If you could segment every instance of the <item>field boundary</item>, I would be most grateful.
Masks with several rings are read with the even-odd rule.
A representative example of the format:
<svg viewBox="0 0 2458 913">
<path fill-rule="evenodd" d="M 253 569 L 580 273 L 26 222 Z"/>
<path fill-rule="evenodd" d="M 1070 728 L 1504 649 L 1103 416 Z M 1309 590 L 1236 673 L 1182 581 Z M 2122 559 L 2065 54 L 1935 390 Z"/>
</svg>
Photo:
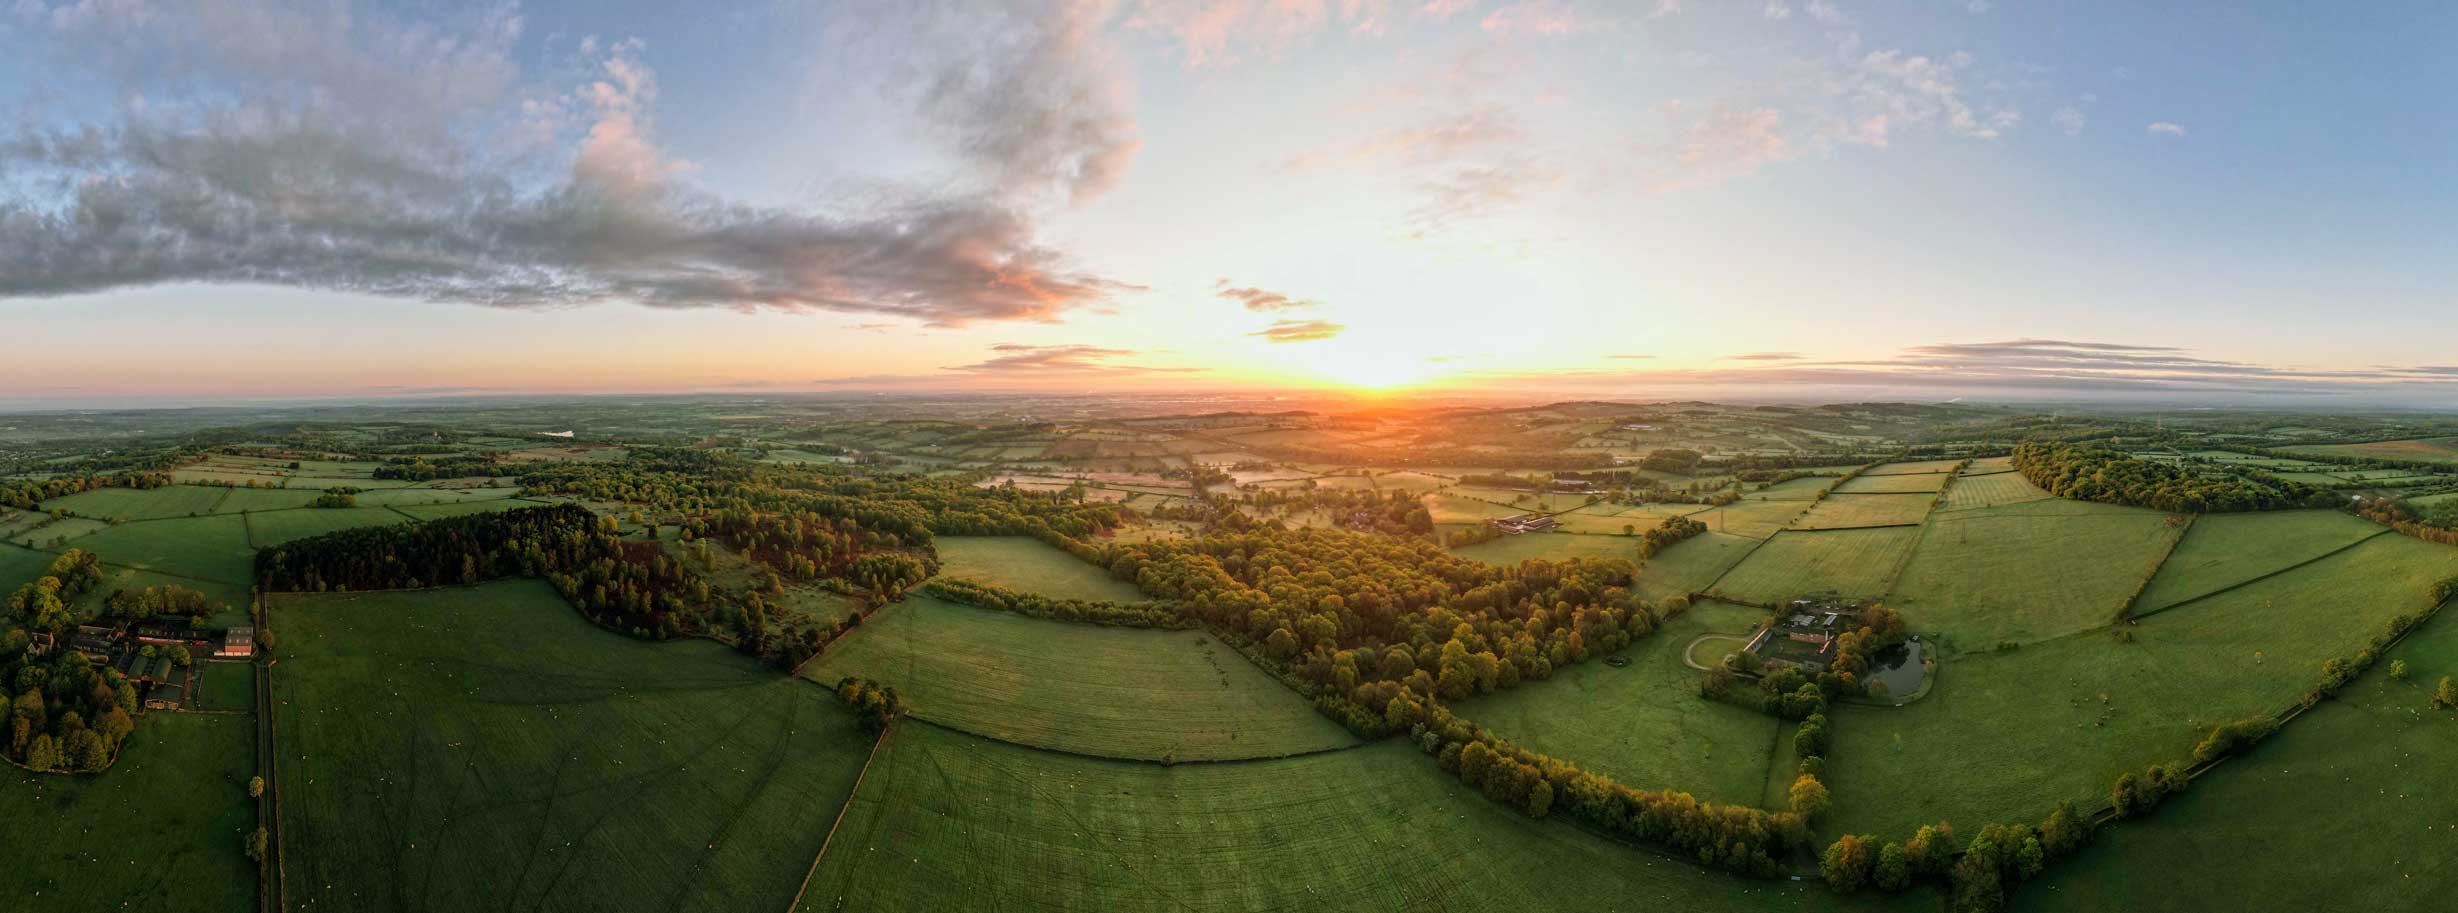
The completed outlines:
<svg viewBox="0 0 2458 913">
<path fill-rule="evenodd" d="M 1358 749 L 1381 740 L 1359 738 L 1350 733 L 1354 741 L 1349 744 L 1274 755 L 1262 755 L 1249 757 L 1164 760 L 1155 758 L 1101 754 L 1084 751 L 1033 744 L 1006 737 L 979 732 L 960 726 L 931 719 L 923 712 L 908 708 L 900 715 L 925 725 L 969 737 L 1029 750 L 1088 760 L 1142 764 L 1164 767 L 1216 766 L 1296 759 Z"/>
<path fill-rule="evenodd" d="M 785 913 L 793 913 L 798 909 L 832 842 L 834 836 L 858 795 L 869 768 L 881 749 L 893 735 L 896 725 L 902 718 L 900 714 L 891 718 L 876 739 L 845 798 L 817 855 L 793 898 L 785 909 Z"/>
<path fill-rule="evenodd" d="M 2382 536 L 2395 534 L 2393 530 L 2381 529 L 2369 535 L 2309 559 L 2275 569 L 2257 576 L 2215 590 L 2132 616 L 2136 619 L 2146 618 L 2190 605 L 2303 568 L 2338 555 L 2374 540 Z"/>
</svg>

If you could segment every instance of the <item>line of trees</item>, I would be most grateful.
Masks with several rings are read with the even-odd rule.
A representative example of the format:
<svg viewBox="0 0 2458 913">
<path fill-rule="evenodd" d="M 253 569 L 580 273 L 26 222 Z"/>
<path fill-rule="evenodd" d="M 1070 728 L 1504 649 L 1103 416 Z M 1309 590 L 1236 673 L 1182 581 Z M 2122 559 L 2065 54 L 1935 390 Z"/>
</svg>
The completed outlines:
<svg viewBox="0 0 2458 913">
<path fill-rule="evenodd" d="M 1678 516 L 1670 518 L 1659 526 L 1642 533 L 1638 553 L 1641 560 L 1651 559 L 1673 545 L 1709 531 L 1703 522 L 1688 517 Z"/>
<path fill-rule="evenodd" d="M 2069 802 L 2060 803 L 2041 824 L 1990 824 L 1957 849 L 1957 834 L 1947 822 L 1922 827 L 1906 842 L 1883 841 L 1872 835 L 1842 835 L 1821 854 L 1821 873 L 1830 887 L 1846 894 L 1868 889 L 1897 893 L 1925 881 L 1946 889 L 1953 909 L 1965 913 L 1993 913 L 2003 909 L 2011 889 L 2043 872 L 2047 864 L 2078 851 L 2093 835 L 2093 824 Z"/>
<path fill-rule="evenodd" d="M 937 598 L 1044 619 L 1122 627 L 1182 629 L 1197 627 L 1197 622 L 1164 605 L 1149 602 L 1131 604 L 1056 598 L 1021 592 L 972 580 L 944 578 L 930 581 L 924 591 Z"/>
</svg>

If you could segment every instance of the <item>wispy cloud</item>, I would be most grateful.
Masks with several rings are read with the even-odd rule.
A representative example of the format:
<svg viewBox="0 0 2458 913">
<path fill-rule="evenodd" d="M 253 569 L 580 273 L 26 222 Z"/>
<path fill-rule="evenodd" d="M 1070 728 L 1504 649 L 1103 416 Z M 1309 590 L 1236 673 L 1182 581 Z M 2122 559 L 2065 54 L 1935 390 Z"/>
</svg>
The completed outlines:
<svg viewBox="0 0 2458 913">
<path fill-rule="evenodd" d="M 1737 361 L 1763 362 L 1786 361 L 1796 361 L 1806 358 L 1802 354 L 1794 352 L 1771 352 L 1748 353 L 1724 356 L 1724 360 Z"/>
<path fill-rule="evenodd" d="M 2185 127 L 2175 123 L 2162 121 L 2149 124 L 2146 129 L 2147 133 L 2154 136 L 2183 137 L 2189 134 Z"/>
<path fill-rule="evenodd" d="M 1525 138 L 1516 116 L 1503 108 L 1489 106 L 1466 112 L 1441 116 L 1431 121 L 1391 130 L 1359 140 L 1305 151 L 1289 159 L 1284 166 L 1294 171 L 1341 166 L 1365 166 L 1391 162 L 1410 163 L 1439 162 L 1508 144 Z"/>
<path fill-rule="evenodd" d="M 1616 27 L 1617 21 L 1611 17 L 1588 10 L 1583 5 L 1562 0 L 1519 0 L 1496 9 L 1479 22 L 1479 27 L 1486 33 L 1500 37 L 1519 35 L 1559 37 L 1588 32 L 1608 30 Z"/>
<path fill-rule="evenodd" d="M 1239 302 L 1249 311 L 1266 313 L 1311 309 L 1321 306 L 1319 301 L 1294 298 L 1282 293 L 1251 287 L 1231 287 L 1228 279 L 1221 279 L 1216 283 L 1217 297 Z"/>
<path fill-rule="evenodd" d="M 1080 344 L 1040 346 L 1008 343 L 991 346 L 993 356 L 979 362 L 950 367 L 949 370 L 976 374 L 1031 375 L 1125 375 L 1163 373 L 1193 373 L 1201 369 L 1178 367 L 1158 367 L 1114 362 L 1114 360 L 1139 355 L 1137 350 L 1100 347 Z"/>
<path fill-rule="evenodd" d="M 1345 325 L 1322 319 L 1286 320 L 1276 322 L 1265 329 L 1248 335 L 1262 338 L 1271 343 L 1293 343 L 1326 340 L 1336 337 L 1347 329 Z"/>
<path fill-rule="evenodd" d="M 1487 372 L 1480 381 L 1550 389 L 1651 388 L 1714 388 L 1728 391 L 1781 389 L 1808 396 L 1839 395 L 1837 391 L 1881 391 L 1888 395 L 1989 393 L 2012 396 L 2100 396 L 2147 397 L 2270 396 L 2303 397 L 2364 394 L 2379 398 L 2458 388 L 2458 366 L 2380 367 L 2351 370 L 2308 369 L 2201 357 L 2177 347 L 2036 338 L 1911 346 L 1889 357 L 1864 360 L 1812 360 L 1789 353 L 1755 353 L 1726 360 L 1758 363 L 1717 368 L 1535 373 Z"/>
<path fill-rule="evenodd" d="M 2088 122 L 2087 115 L 2079 108 L 2072 106 L 2066 106 L 2058 109 L 2051 117 L 2051 123 L 2067 136 L 2078 136 L 2084 131 Z"/>
</svg>

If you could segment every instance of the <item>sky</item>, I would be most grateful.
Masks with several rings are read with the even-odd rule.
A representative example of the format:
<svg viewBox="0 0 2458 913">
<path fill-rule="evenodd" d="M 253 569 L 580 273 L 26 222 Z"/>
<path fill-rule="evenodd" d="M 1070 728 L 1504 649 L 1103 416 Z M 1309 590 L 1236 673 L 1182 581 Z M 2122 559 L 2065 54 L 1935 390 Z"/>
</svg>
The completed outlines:
<svg viewBox="0 0 2458 913">
<path fill-rule="evenodd" d="M 501 393 L 1288 389 L 1660 398 L 2119 400 L 2337 406 L 2458 404 L 2458 106 L 2442 88 L 2458 17 L 2440 3 L 2112 3 L 2009 0 L 1090 0 L 504 4 L 0 0 L 0 339 L 0 402 L 114 403 Z"/>
</svg>

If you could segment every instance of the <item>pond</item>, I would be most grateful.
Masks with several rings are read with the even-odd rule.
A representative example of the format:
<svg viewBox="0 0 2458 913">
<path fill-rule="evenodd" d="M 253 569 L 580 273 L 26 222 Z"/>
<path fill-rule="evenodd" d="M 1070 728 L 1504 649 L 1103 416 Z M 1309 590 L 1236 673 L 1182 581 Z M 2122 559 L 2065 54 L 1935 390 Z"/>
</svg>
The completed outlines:
<svg viewBox="0 0 2458 913">
<path fill-rule="evenodd" d="M 1903 643 L 1882 650 L 1872 657 L 1868 677 L 1873 680 L 1883 682 L 1889 699 L 1896 700 L 1918 693 L 1925 679 L 1924 663 L 1925 646 L 1916 635 Z"/>
</svg>

